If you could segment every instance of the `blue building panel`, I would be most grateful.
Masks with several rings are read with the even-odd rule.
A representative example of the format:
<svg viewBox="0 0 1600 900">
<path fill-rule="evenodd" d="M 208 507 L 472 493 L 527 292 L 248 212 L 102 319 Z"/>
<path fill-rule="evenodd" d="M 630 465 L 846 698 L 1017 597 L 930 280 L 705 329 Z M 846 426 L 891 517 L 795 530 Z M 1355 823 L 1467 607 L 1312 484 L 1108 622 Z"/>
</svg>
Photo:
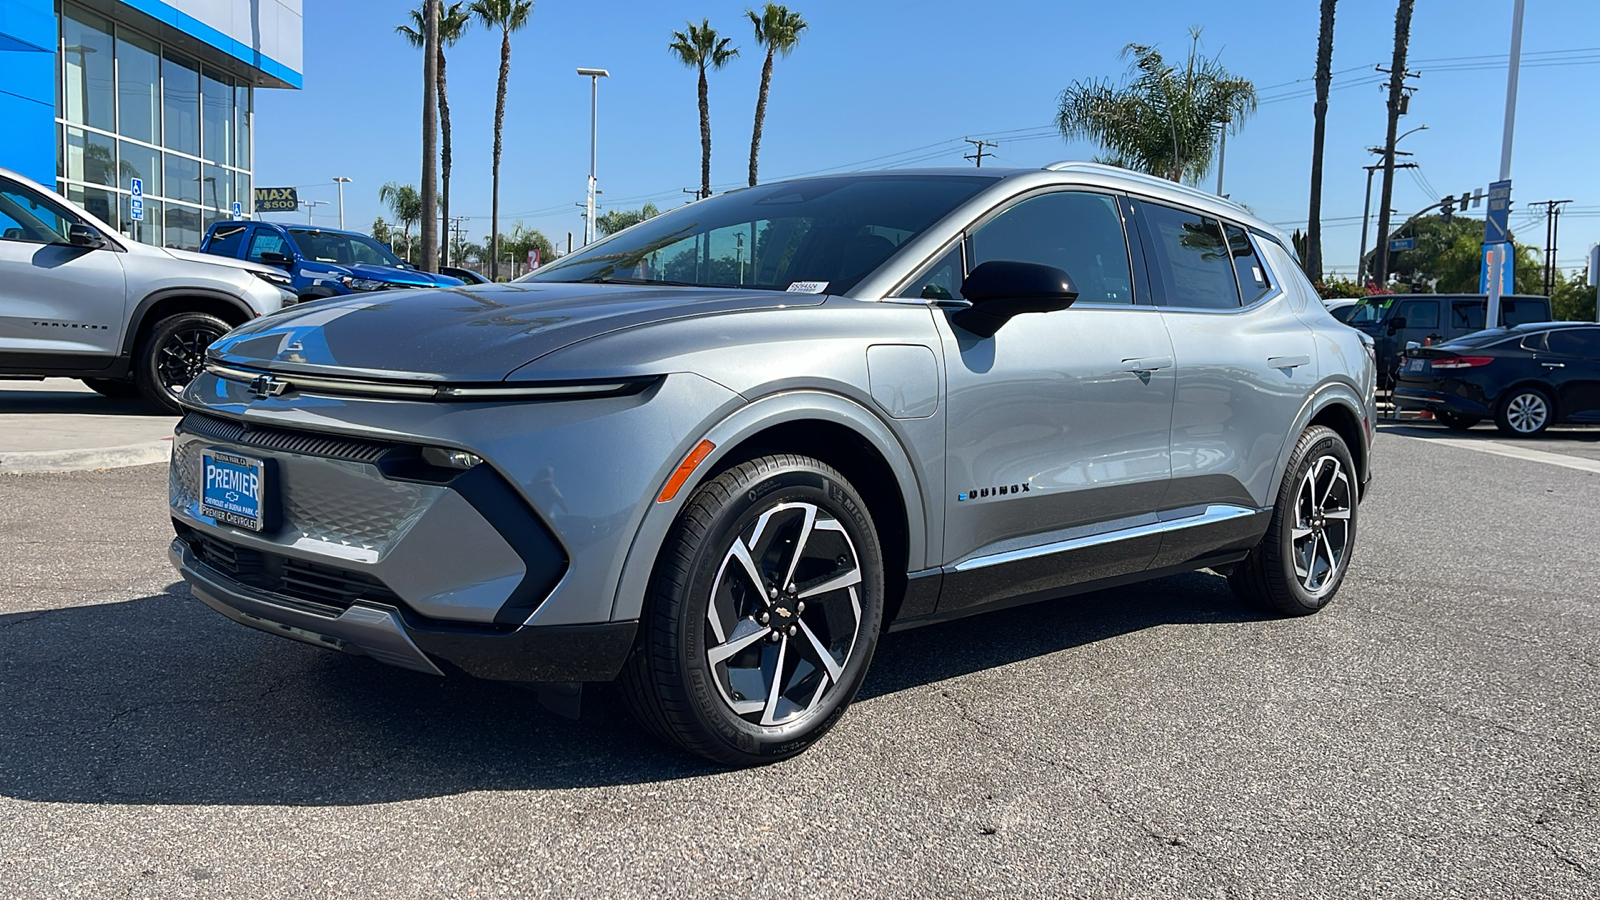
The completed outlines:
<svg viewBox="0 0 1600 900">
<path fill-rule="evenodd" d="M 0 149 L 0 164 L 44 184 L 53 185 L 57 175 L 55 55 L 57 27 L 53 0 L 5 0 L 0 6 L 0 123 L 5 123 L 7 138 Z"/>
<path fill-rule="evenodd" d="M 272 58 L 246 43 L 239 41 L 201 20 L 160 0 L 120 0 L 126 5 L 158 21 L 207 44 L 297 89 L 304 86 L 301 72 Z"/>
</svg>

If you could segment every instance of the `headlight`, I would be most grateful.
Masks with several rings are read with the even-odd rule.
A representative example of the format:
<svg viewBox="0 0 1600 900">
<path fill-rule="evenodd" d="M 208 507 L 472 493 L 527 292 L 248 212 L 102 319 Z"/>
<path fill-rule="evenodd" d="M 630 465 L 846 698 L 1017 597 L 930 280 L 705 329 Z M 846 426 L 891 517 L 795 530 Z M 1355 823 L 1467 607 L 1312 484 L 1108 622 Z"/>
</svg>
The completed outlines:
<svg viewBox="0 0 1600 900">
<path fill-rule="evenodd" d="M 280 288 L 289 289 L 292 285 L 292 280 L 288 275 L 277 272 L 270 272 L 251 270 L 252 273 L 258 278 Z"/>
<path fill-rule="evenodd" d="M 366 292 L 382 290 L 392 287 L 391 283 L 373 279 L 347 277 L 341 280 L 350 290 L 358 292 Z"/>
</svg>

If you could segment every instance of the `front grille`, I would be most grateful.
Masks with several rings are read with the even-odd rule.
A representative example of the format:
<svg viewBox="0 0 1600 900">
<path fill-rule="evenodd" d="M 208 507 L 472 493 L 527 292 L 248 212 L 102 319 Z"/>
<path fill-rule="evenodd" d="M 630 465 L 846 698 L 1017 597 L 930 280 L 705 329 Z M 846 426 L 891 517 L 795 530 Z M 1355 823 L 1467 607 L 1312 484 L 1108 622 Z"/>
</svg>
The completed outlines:
<svg viewBox="0 0 1600 900">
<path fill-rule="evenodd" d="M 374 462 L 395 446 L 390 443 L 232 421 L 192 411 L 184 417 L 179 426 L 180 431 L 240 445 L 304 455 L 369 463 Z"/>
<path fill-rule="evenodd" d="M 382 581 L 370 575 L 309 562 L 234 544 L 203 533 L 180 523 L 175 523 L 179 537 L 186 542 L 198 560 L 223 575 L 241 584 L 320 607 L 316 612 L 338 614 L 360 599 L 399 606 L 401 601 Z"/>
</svg>

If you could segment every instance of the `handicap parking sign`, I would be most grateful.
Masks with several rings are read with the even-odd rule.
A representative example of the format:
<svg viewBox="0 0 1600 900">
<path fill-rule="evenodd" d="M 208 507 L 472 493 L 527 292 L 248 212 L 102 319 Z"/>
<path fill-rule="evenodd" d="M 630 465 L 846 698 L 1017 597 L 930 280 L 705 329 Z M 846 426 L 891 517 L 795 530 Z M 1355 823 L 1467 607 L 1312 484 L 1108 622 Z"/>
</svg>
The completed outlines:
<svg viewBox="0 0 1600 900">
<path fill-rule="evenodd" d="M 142 199 L 143 195 L 142 184 L 142 179 L 138 178 L 130 178 L 130 185 L 131 193 L 133 198 Z"/>
<path fill-rule="evenodd" d="M 132 219 L 136 221 L 142 221 L 144 217 L 144 212 L 142 196 L 135 194 L 130 200 L 130 214 Z"/>
<path fill-rule="evenodd" d="M 237 219 L 241 217 L 242 210 L 242 206 L 240 202 L 234 201 L 231 206 L 231 210 L 232 218 Z"/>
</svg>

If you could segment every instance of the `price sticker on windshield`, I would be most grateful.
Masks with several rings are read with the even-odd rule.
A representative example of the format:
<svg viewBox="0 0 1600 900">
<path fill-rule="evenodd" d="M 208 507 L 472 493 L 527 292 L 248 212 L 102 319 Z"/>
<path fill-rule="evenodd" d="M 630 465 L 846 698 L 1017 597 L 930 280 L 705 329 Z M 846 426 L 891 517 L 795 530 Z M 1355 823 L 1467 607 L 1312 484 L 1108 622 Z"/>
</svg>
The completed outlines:
<svg viewBox="0 0 1600 900">
<path fill-rule="evenodd" d="M 815 294 L 823 293 L 830 282 L 824 281 L 798 281 L 791 284 L 785 291 L 789 292 Z"/>
</svg>

